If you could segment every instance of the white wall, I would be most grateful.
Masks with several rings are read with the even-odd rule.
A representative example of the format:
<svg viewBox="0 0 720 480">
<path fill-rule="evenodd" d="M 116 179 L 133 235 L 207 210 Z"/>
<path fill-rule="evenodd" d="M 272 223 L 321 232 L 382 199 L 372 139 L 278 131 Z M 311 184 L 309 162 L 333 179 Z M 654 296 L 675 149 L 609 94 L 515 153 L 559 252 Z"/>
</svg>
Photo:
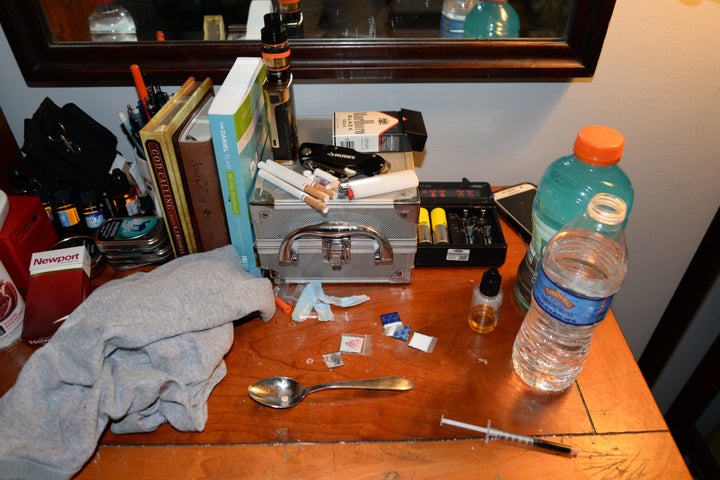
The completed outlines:
<svg viewBox="0 0 720 480">
<path fill-rule="evenodd" d="M 329 115 L 332 111 L 410 108 L 422 111 L 430 136 L 418 171 L 422 180 L 459 180 L 464 176 L 497 184 L 509 184 L 527 180 L 536 182 L 549 161 L 570 151 L 577 130 L 588 123 L 605 123 L 625 133 L 627 144 L 622 164 L 636 188 L 636 201 L 627 231 L 632 264 L 628 279 L 613 308 L 635 355 L 640 356 L 720 202 L 720 56 L 720 2 L 716 0 L 618 0 L 595 78 L 564 83 L 357 84 L 347 85 L 297 84 L 295 92 L 298 115 Z M 74 102 L 122 138 L 115 115 L 136 97 L 133 88 L 28 88 L 24 83 L 3 33 L 0 37 L 0 104 L 18 140 L 22 144 L 23 119 L 31 116 L 45 95 L 59 104 Z M 120 141 L 127 154 L 131 148 Z"/>
</svg>

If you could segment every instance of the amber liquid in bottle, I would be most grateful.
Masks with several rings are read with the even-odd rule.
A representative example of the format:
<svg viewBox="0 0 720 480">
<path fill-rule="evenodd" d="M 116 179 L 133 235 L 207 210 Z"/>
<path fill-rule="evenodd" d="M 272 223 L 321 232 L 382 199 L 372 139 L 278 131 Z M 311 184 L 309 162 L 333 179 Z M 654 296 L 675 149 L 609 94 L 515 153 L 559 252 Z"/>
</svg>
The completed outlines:
<svg viewBox="0 0 720 480">
<path fill-rule="evenodd" d="M 475 331 L 479 333 L 487 333 L 492 331 L 497 325 L 499 311 L 489 305 L 478 305 L 469 311 L 468 322 L 469 326 Z"/>
<path fill-rule="evenodd" d="M 503 294 L 500 287 L 501 281 L 501 276 L 497 268 L 491 267 L 483 276 L 480 284 L 473 289 L 473 295 L 468 316 L 468 323 L 471 329 L 478 333 L 488 333 L 495 329 L 498 322 L 499 314 L 503 299 Z"/>
</svg>

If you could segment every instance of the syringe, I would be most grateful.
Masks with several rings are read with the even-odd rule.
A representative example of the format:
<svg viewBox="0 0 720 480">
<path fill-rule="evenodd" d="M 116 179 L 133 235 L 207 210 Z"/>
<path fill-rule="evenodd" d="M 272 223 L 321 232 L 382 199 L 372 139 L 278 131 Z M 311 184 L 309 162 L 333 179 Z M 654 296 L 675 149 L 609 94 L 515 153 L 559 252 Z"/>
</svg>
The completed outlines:
<svg viewBox="0 0 720 480">
<path fill-rule="evenodd" d="M 480 432 L 485 434 L 485 443 L 491 438 L 504 439 L 537 447 L 551 452 L 574 456 L 578 455 L 578 450 L 568 446 L 553 442 L 533 437 L 516 434 L 492 428 L 490 428 L 490 419 L 486 427 L 482 427 L 466 423 L 448 419 L 441 415 L 440 426 L 445 424 Z"/>
</svg>

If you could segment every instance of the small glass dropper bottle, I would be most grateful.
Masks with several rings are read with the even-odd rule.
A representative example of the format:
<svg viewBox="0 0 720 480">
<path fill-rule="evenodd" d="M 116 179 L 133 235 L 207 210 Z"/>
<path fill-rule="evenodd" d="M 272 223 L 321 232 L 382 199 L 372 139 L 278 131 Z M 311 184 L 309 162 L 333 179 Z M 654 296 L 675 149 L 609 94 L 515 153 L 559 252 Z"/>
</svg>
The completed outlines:
<svg viewBox="0 0 720 480">
<path fill-rule="evenodd" d="M 478 333 L 488 333 L 495 329 L 498 321 L 500 308 L 503 301 L 503 293 L 500 287 L 502 278 L 497 268 L 492 267 L 485 272 L 479 285 L 473 289 L 473 293 L 470 310 L 468 317 L 468 323 L 471 328 Z"/>
<path fill-rule="evenodd" d="M 64 189 L 54 192 L 53 196 L 55 203 L 55 209 L 61 226 L 69 231 L 81 229 L 80 220 L 80 215 L 72 197 L 71 191 Z"/>
<path fill-rule="evenodd" d="M 141 203 L 136 191 L 135 187 L 131 185 L 124 171 L 117 168 L 111 172 L 111 185 L 110 198 L 114 212 L 120 217 L 129 217 L 143 214 Z"/>
</svg>

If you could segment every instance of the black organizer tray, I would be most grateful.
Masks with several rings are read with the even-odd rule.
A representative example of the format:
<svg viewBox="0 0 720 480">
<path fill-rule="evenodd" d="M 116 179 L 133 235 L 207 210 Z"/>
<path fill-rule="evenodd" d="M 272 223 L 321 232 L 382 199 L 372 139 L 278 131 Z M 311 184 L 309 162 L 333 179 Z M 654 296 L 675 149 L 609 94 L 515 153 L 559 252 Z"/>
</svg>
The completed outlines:
<svg viewBox="0 0 720 480">
<path fill-rule="evenodd" d="M 431 210 L 437 207 L 443 208 L 446 213 L 450 240 L 449 245 L 419 244 L 415 258 L 415 266 L 499 266 L 505 262 L 507 247 L 499 220 L 497 208 L 492 200 L 492 191 L 488 182 L 472 182 L 464 179 L 460 182 L 434 182 L 420 183 L 419 188 L 420 206 Z"/>
</svg>

